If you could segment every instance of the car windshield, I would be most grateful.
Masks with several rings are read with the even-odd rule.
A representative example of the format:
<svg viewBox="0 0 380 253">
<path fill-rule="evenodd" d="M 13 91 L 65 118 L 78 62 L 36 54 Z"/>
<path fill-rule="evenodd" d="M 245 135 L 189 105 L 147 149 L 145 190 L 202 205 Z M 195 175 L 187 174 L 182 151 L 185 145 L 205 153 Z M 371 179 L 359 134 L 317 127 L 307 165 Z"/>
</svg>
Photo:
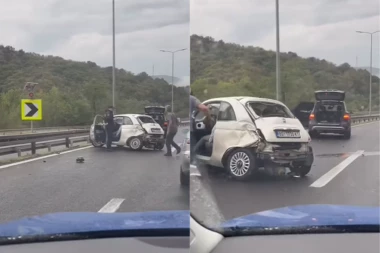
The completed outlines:
<svg viewBox="0 0 380 253">
<path fill-rule="evenodd" d="M 358 0 L 348 1 L 341 5 L 334 1 L 276 1 L 244 0 L 227 1 L 209 0 L 193 0 L 191 4 L 191 94 L 205 105 L 212 103 L 219 104 L 215 126 L 211 125 L 206 116 L 214 113 L 202 106 L 194 108 L 192 141 L 195 148 L 194 168 L 191 172 L 190 203 L 192 216 L 203 226 L 229 237 L 242 235 L 298 233 L 315 233 L 339 224 L 335 232 L 344 233 L 343 225 L 359 232 L 365 223 L 379 226 L 380 186 L 379 182 L 380 134 L 379 130 L 380 98 L 378 0 L 369 0 L 363 7 Z M 331 18 L 334 13 L 349 13 L 346 19 Z M 363 13 L 374 8 L 374 17 L 364 17 Z M 326 102 L 326 99 L 344 102 Z M 276 243 L 276 237 L 267 241 Z M 370 51 L 373 59 L 371 68 Z"/>
<path fill-rule="evenodd" d="M 286 107 L 280 104 L 268 102 L 249 102 L 247 105 L 250 110 L 253 111 L 256 116 L 265 118 L 266 117 L 279 117 L 290 118 L 294 118 L 294 117 L 290 110 Z"/>
<path fill-rule="evenodd" d="M 157 123 L 150 117 L 144 116 L 140 116 L 136 118 L 140 119 L 138 120 L 141 121 L 143 124 L 148 123 Z"/>
<path fill-rule="evenodd" d="M 179 186 L 179 173 L 181 166 L 181 153 L 166 147 L 166 132 L 158 124 L 164 125 L 164 113 L 168 105 L 181 121 L 176 133 L 170 136 L 170 144 L 181 146 L 187 137 L 183 130 L 189 129 L 189 96 L 190 67 L 189 30 L 189 1 L 146 0 L 54 1 L 1 1 L 0 16 L 0 238 L 0 252 L 8 252 L 2 247 L 2 243 L 40 242 L 44 238 L 50 240 L 93 238 L 112 236 L 156 236 L 179 228 L 179 236 L 187 236 L 189 223 L 189 189 Z M 116 251 L 111 244 L 107 246 L 111 253 Z M 175 59 L 172 67 L 172 52 Z"/>
</svg>

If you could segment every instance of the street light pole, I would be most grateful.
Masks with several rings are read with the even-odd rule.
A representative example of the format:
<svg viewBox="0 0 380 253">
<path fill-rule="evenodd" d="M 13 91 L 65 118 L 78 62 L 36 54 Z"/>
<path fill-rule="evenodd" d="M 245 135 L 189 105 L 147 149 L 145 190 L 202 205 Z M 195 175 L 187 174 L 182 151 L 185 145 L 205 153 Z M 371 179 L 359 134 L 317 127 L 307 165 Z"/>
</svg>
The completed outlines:
<svg viewBox="0 0 380 253">
<path fill-rule="evenodd" d="M 181 51 L 185 51 L 186 49 L 185 47 L 184 49 L 180 49 L 175 51 L 161 50 L 159 51 L 169 53 L 173 54 L 172 55 L 172 91 L 171 98 L 172 96 L 171 101 L 171 111 L 174 112 L 174 54 L 177 52 Z"/>
<path fill-rule="evenodd" d="M 370 73 L 369 90 L 369 115 L 371 115 L 372 103 L 372 46 L 373 42 L 372 37 L 373 39 L 373 34 L 380 32 L 380 31 L 371 32 L 357 31 L 355 32 L 359 33 L 363 33 L 371 35 L 370 36 L 370 69 Z"/>
<path fill-rule="evenodd" d="M 280 70 L 280 42 L 279 23 L 279 0 L 276 0 L 276 99 L 280 101 L 282 101 L 281 81 Z"/>
<path fill-rule="evenodd" d="M 113 27 L 113 61 L 112 78 L 112 105 L 115 109 L 115 0 L 112 0 L 112 9 Z"/>
</svg>

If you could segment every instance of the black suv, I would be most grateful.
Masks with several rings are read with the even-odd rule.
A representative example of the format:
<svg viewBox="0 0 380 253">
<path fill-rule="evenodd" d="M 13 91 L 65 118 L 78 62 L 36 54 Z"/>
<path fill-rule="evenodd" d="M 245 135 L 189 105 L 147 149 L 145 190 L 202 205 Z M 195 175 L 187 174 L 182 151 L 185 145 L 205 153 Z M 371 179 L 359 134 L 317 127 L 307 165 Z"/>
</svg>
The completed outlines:
<svg viewBox="0 0 380 253">
<path fill-rule="evenodd" d="M 310 137 L 318 137 L 322 133 L 331 133 L 342 134 L 345 139 L 350 139 L 351 135 L 351 118 L 350 114 L 347 110 L 344 100 L 345 100 L 345 92 L 337 90 L 320 90 L 315 92 L 315 97 L 316 101 L 309 115 L 309 121 L 307 125 L 309 131 Z"/>
<path fill-rule="evenodd" d="M 145 109 L 145 114 L 151 116 L 161 127 L 164 131 L 164 138 L 166 138 L 167 126 L 167 121 L 165 118 L 165 107 L 163 106 L 145 106 L 144 111 Z"/>
</svg>

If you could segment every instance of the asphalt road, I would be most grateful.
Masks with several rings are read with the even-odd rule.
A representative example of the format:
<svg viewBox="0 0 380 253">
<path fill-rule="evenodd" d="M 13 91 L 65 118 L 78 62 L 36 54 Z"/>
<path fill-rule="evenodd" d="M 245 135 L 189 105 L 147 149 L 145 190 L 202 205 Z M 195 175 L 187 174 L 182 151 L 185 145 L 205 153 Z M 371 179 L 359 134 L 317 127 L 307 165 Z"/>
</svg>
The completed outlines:
<svg viewBox="0 0 380 253">
<path fill-rule="evenodd" d="M 203 185 L 204 192 L 200 194 L 199 189 L 191 190 L 191 195 L 197 195 L 198 197 L 191 196 L 191 211 L 200 219 L 210 219 L 210 211 L 215 218 L 216 208 L 220 217 L 225 220 L 261 211 L 295 205 L 320 204 L 361 205 L 370 206 L 380 206 L 380 184 L 379 165 L 380 153 L 379 122 L 356 126 L 352 128 L 352 136 L 349 141 L 335 136 L 327 136 L 312 141 L 315 158 L 312 170 L 306 178 L 300 178 L 288 177 L 276 178 L 261 174 L 247 182 L 239 182 L 231 180 L 227 174 L 213 169 L 199 168 L 200 175 L 194 175 Z M 202 203 L 198 200 L 200 195 L 208 195 L 206 203 Z M 193 179 L 192 183 L 196 188 L 198 184 Z M 212 202 L 214 206 L 210 207 Z"/>
<path fill-rule="evenodd" d="M 113 152 L 106 152 L 105 148 L 86 147 L 82 149 L 67 152 L 9 167 L 0 166 L 0 222 L 4 222 L 30 216 L 56 212 L 135 212 L 161 210 L 189 210 L 189 191 L 181 188 L 179 180 L 179 170 L 182 156 L 164 157 L 165 149 L 161 151 L 144 150 L 136 152 L 123 148 L 115 148 Z M 176 136 L 175 141 L 179 144 L 184 140 L 183 128 Z M 85 159 L 85 163 L 76 163 L 76 158 L 80 156 Z"/>
</svg>

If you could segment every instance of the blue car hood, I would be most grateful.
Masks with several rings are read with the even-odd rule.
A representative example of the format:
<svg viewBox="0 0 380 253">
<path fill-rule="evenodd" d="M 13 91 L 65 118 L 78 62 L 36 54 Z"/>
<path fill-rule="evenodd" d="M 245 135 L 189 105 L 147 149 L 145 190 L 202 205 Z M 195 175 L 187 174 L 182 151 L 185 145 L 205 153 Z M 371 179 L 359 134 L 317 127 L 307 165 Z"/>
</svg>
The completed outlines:
<svg viewBox="0 0 380 253">
<path fill-rule="evenodd" d="M 319 226 L 334 226 L 357 225 L 380 225 L 380 207 L 367 207 L 357 206 L 335 205 L 300 205 L 268 210 L 232 219 L 227 221 L 222 224 L 222 228 L 226 229 L 239 227 L 254 228 L 277 227 L 296 227 Z"/>
<path fill-rule="evenodd" d="M 80 212 L 55 213 L 32 217 L 25 218 L 0 225 L 0 237 L 16 237 L 23 236 L 46 235 L 70 233 L 90 232 L 124 230 L 122 231 L 135 230 L 170 229 L 189 229 L 190 225 L 189 216 L 189 211 L 156 211 L 152 212 L 120 213 L 102 213 Z"/>
</svg>

